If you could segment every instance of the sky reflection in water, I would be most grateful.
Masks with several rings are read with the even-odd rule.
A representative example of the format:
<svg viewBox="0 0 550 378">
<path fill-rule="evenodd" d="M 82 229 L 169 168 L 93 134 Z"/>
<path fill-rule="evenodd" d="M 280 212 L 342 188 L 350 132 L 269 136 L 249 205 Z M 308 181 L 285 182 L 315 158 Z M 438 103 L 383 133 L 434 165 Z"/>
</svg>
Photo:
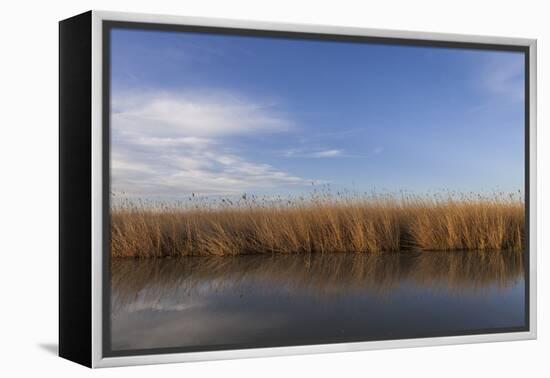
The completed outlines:
<svg viewBox="0 0 550 378">
<path fill-rule="evenodd" d="M 524 326 L 525 308 L 523 262 L 520 254 L 470 252 L 407 252 L 395 254 L 343 254 L 216 257 L 193 257 L 173 259 L 117 260 L 112 261 L 111 332 L 112 350 L 118 350 L 182 347 L 191 350 L 202 350 L 211 347 L 225 347 L 276 346 L 448 335 L 520 327 Z"/>
</svg>

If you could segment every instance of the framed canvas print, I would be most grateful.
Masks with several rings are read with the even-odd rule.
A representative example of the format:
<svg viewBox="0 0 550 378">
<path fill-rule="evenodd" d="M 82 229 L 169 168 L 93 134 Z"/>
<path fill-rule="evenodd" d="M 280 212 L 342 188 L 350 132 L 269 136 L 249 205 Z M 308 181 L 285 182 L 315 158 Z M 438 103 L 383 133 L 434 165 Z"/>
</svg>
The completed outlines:
<svg viewBox="0 0 550 378">
<path fill-rule="evenodd" d="M 443 34 L 91 11 L 60 22 L 60 186 L 59 355 L 89 367 L 96 367 L 526 339 L 536 338 L 536 107 L 536 41 L 528 39 Z"/>
</svg>

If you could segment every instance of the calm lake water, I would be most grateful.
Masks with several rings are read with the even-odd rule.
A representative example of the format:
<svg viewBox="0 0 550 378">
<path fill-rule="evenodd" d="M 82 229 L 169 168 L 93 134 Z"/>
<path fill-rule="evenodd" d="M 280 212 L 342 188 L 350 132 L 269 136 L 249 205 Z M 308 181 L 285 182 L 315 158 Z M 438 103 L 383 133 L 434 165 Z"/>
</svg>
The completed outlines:
<svg viewBox="0 0 550 378">
<path fill-rule="evenodd" d="M 205 350 L 209 348 L 273 346 L 435 336 L 468 333 L 480 333 L 525 326 L 525 290 L 522 258 L 519 254 L 464 252 L 430 252 L 416 253 L 407 251 L 403 253 L 375 255 L 343 254 L 276 256 L 200 257 L 140 260 L 116 260 L 112 261 L 111 339 L 113 351 L 174 347 L 182 347 L 191 350 Z"/>
</svg>

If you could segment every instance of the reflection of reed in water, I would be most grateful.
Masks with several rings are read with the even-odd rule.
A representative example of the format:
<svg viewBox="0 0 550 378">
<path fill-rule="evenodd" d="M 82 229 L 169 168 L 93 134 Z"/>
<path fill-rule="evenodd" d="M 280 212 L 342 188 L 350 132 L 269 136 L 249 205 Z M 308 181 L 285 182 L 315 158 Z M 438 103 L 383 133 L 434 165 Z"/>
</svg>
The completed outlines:
<svg viewBox="0 0 550 378">
<path fill-rule="evenodd" d="M 337 295 L 365 291 L 383 293 L 395 287 L 401 282 L 407 282 L 419 286 L 436 289 L 446 289 L 458 293 L 468 290 L 481 290 L 490 285 L 507 287 L 523 276 L 523 261 L 521 253 L 457 252 L 444 253 L 432 252 L 379 254 L 324 254 L 259 256 L 255 255 L 228 257 L 189 257 L 169 259 L 137 260 L 112 259 L 112 295 L 113 311 L 130 303 L 143 302 L 153 307 L 164 298 L 177 299 L 182 296 L 199 296 L 203 293 L 221 290 L 247 290 L 251 288 L 259 290 L 286 290 L 291 293 L 300 293 L 306 291 L 311 295 Z"/>
<path fill-rule="evenodd" d="M 484 252 L 478 252 L 473 254 L 463 253 L 454 253 L 446 257 L 438 253 L 430 253 L 428 258 L 418 258 L 410 275 L 416 283 L 434 287 L 445 285 L 452 289 L 481 289 L 489 285 L 496 285 L 500 287 L 508 287 L 518 279 L 523 277 L 524 269 L 522 253 L 518 252 L 505 253 L 501 255 Z"/>
</svg>

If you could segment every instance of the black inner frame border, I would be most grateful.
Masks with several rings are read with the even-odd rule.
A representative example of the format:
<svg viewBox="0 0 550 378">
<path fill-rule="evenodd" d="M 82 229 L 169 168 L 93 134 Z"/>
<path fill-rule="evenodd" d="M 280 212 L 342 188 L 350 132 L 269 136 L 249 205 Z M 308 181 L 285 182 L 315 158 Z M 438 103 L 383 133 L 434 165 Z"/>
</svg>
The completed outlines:
<svg viewBox="0 0 550 378">
<path fill-rule="evenodd" d="M 491 334 L 500 333 L 525 332 L 530 330 L 530 216 L 530 58 L 529 46 L 472 42 L 461 42 L 406 38 L 381 37 L 300 32 L 188 25 L 104 20 L 101 27 L 102 49 L 102 204 L 103 245 L 102 288 L 102 357 L 114 357 L 231 350 L 314 345 L 357 342 L 416 339 L 420 338 Z M 115 29 L 197 33 L 286 39 L 313 40 L 329 42 L 344 42 L 421 47 L 520 52 L 524 54 L 524 82 L 525 86 L 524 103 L 524 143 L 524 161 L 525 245 L 523 253 L 525 289 L 524 297 L 525 323 L 523 327 L 513 327 L 482 329 L 428 334 L 412 334 L 399 337 L 393 335 L 387 338 L 379 338 L 349 337 L 338 340 L 290 340 L 285 344 L 249 343 L 210 345 L 187 347 L 166 347 L 146 349 L 112 350 L 111 345 L 111 264 L 110 241 L 111 236 L 110 215 L 110 183 L 111 179 L 110 164 L 110 121 L 111 109 L 110 105 L 111 75 L 110 63 L 111 43 L 110 32 Z"/>
</svg>

